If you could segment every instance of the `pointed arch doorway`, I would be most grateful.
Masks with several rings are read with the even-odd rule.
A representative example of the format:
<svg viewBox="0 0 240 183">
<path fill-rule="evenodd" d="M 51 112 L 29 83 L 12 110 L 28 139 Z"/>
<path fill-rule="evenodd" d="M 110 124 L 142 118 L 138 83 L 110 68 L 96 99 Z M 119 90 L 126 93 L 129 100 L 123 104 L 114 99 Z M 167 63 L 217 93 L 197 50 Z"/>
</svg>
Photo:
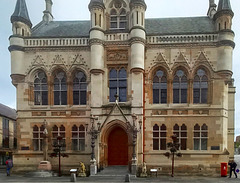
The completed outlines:
<svg viewBox="0 0 240 183">
<path fill-rule="evenodd" d="M 128 136 L 126 132 L 120 127 L 115 127 L 110 133 L 108 137 L 108 164 L 109 166 L 114 165 L 128 165 Z"/>
</svg>

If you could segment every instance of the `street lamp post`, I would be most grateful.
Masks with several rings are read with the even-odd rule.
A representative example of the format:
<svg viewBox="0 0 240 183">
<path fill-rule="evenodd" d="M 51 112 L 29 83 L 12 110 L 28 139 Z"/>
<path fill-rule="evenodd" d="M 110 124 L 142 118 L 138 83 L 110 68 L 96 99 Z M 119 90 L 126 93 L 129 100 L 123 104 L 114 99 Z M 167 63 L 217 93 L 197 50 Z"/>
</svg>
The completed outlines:
<svg viewBox="0 0 240 183">
<path fill-rule="evenodd" d="M 91 115 L 90 120 L 91 124 L 89 125 L 91 125 L 89 129 L 88 128 L 88 124 L 86 124 L 86 129 L 87 133 L 91 135 L 91 149 L 92 147 L 91 155 L 91 159 L 90 164 L 91 162 L 90 169 L 90 175 L 96 175 L 97 173 L 97 169 L 95 153 L 95 140 L 97 139 L 98 135 L 100 132 L 101 127 L 101 123 L 98 121 L 97 123 L 97 127 L 96 129 L 95 120 L 99 120 L 98 119 L 98 117 L 96 116 Z"/>
<path fill-rule="evenodd" d="M 59 178 L 61 175 L 61 156 L 64 157 L 68 157 L 68 155 L 64 153 L 62 153 L 62 147 L 65 147 L 65 142 L 64 144 L 63 137 L 61 136 L 57 136 L 57 141 L 53 144 L 54 150 L 53 148 L 54 153 L 51 153 L 50 157 L 58 157 L 59 159 Z"/>
<path fill-rule="evenodd" d="M 166 152 L 164 155 L 169 158 L 170 158 L 171 155 L 172 157 L 172 172 L 171 176 L 174 177 L 174 159 L 175 155 L 179 157 L 182 157 L 182 155 L 179 151 L 178 153 L 180 147 L 180 143 L 178 142 L 177 135 L 175 134 L 171 136 L 172 142 L 167 143 L 167 147 L 169 148 L 170 152 Z"/>
<path fill-rule="evenodd" d="M 137 137 L 137 133 L 140 132 L 141 132 L 142 121 L 140 119 L 139 122 L 139 130 L 136 125 L 137 116 L 134 114 L 132 114 L 132 116 L 133 122 L 131 126 L 130 122 L 127 122 L 128 131 L 132 134 L 133 144 L 132 162 L 131 169 L 131 173 L 134 175 L 136 175 L 137 171 L 137 162 L 136 151 Z"/>
<path fill-rule="evenodd" d="M 44 161 L 47 161 L 47 157 L 48 145 L 48 136 L 47 123 L 45 118 L 44 120 L 44 124 L 43 139 L 44 139 L 43 142 L 44 140 L 43 145 L 43 151 Z"/>
</svg>

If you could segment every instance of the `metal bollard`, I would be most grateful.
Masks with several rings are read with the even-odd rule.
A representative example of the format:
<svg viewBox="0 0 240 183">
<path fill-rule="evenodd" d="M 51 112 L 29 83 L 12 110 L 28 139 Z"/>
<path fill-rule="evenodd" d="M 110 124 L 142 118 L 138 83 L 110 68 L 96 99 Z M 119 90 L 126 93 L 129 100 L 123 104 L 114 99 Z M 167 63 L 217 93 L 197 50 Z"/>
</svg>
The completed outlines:
<svg viewBox="0 0 240 183">
<path fill-rule="evenodd" d="M 125 182 L 130 182 L 130 174 L 126 174 L 125 178 Z"/>
<path fill-rule="evenodd" d="M 70 181 L 72 182 L 76 182 L 76 173 L 71 173 L 71 180 Z"/>
</svg>

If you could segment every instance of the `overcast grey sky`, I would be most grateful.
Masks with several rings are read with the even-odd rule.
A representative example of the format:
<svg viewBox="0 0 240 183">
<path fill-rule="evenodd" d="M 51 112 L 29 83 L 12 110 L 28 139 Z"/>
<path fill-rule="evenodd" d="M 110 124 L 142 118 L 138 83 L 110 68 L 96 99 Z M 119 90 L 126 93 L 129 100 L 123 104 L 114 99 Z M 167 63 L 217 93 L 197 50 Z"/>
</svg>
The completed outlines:
<svg viewBox="0 0 240 183">
<path fill-rule="evenodd" d="M 15 87 L 11 84 L 10 73 L 11 75 L 10 57 L 10 53 L 8 52 L 8 48 L 9 44 L 8 39 L 11 34 L 11 28 L 10 17 L 15 9 L 16 0 L 0 0 L 0 5 L 1 9 L 0 14 L 1 19 L 0 36 L 0 103 L 7 105 L 13 108 L 17 107 L 16 106 L 16 92 Z M 146 13 L 146 18 L 176 17 L 199 16 L 206 16 L 209 5 L 209 0 L 145 0 L 148 7 Z M 55 20 L 90 20 L 89 16 L 88 5 L 91 0 L 53 0 L 53 13 Z M 240 135 L 240 124 L 239 120 L 240 116 L 240 79 L 240 73 L 237 68 L 240 68 L 240 63 L 238 57 L 240 54 L 240 29 L 239 25 L 240 19 L 240 0 L 231 0 L 232 8 L 235 14 L 233 22 L 233 29 L 236 35 L 235 39 L 236 47 L 234 51 L 233 64 L 233 70 L 234 74 L 235 84 L 237 88 L 236 99 L 236 116 L 235 120 L 236 124 L 236 135 Z M 34 26 L 42 20 L 43 12 L 45 8 L 45 0 L 26 0 L 30 18 Z M 217 4 L 219 0 L 215 0 Z"/>
</svg>

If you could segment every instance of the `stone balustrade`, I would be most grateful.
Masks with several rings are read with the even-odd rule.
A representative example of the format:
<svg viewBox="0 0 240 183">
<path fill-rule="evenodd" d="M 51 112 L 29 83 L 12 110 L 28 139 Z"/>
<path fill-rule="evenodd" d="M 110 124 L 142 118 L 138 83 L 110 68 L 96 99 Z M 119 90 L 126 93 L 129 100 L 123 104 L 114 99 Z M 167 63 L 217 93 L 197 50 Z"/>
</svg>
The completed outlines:
<svg viewBox="0 0 240 183">
<path fill-rule="evenodd" d="M 26 38 L 24 44 L 25 42 L 25 47 L 49 47 L 47 46 L 54 47 L 60 47 L 65 46 L 63 47 L 70 46 L 89 46 L 89 38 L 48 38 L 44 39 L 32 38 Z"/>
<path fill-rule="evenodd" d="M 217 42 L 218 40 L 218 35 L 216 34 L 205 34 L 201 35 L 197 34 L 199 35 L 175 35 L 157 36 L 147 36 L 147 44 L 163 44 L 184 43 L 196 43 Z"/>
</svg>

